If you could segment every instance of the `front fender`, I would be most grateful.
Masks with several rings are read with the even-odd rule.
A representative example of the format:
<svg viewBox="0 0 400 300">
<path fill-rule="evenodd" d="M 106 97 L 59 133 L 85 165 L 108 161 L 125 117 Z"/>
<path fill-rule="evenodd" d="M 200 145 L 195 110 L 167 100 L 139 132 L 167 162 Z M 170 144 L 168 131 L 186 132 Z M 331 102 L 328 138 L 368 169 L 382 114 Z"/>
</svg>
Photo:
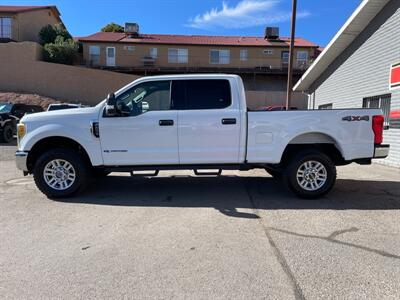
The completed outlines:
<svg viewBox="0 0 400 300">
<path fill-rule="evenodd" d="M 30 130 L 28 123 L 27 126 L 27 133 L 19 142 L 19 151 L 30 151 L 36 143 L 46 138 L 55 137 L 63 137 L 71 139 L 80 144 L 86 151 L 93 166 L 103 165 L 102 153 L 101 152 L 100 140 L 91 134 L 89 126 L 87 130 L 81 130 L 84 129 L 77 126 L 72 126 L 70 125 L 67 127 L 60 124 L 46 124 Z"/>
</svg>

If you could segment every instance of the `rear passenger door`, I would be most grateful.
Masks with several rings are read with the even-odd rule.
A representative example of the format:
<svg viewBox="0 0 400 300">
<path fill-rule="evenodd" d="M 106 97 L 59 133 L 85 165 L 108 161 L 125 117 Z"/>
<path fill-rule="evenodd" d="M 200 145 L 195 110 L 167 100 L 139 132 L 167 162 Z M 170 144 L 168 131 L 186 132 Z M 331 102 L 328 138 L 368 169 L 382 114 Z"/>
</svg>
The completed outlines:
<svg viewBox="0 0 400 300">
<path fill-rule="evenodd" d="M 240 111 L 237 103 L 233 103 L 232 98 L 231 86 L 229 80 L 225 79 L 195 79 L 191 80 L 179 80 L 174 82 L 173 87 L 173 101 L 179 103 L 178 118 L 178 143 L 180 164 L 239 163 L 240 130 L 241 126 Z"/>
</svg>

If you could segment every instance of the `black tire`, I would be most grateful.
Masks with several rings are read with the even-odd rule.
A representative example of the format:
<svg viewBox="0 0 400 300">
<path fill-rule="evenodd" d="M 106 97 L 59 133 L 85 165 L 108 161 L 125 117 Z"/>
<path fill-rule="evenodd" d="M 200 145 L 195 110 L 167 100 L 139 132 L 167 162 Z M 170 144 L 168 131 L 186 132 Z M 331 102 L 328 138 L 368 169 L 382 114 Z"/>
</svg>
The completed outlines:
<svg viewBox="0 0 400 300">
<path fill-rule="evenodd" d="M 273 177 L 273 178 L 278 180 L 282 179 L 282 172 L 274 169 L 267 168 L 265 169 L 267 173 Z"/>
<path fill-rule="evenodd" d="M 13 130 L 11 124 L 7 123 L 4 127 L 1 133 L 1 134 L 0 138 L 2 142 L 9 143 L 12 141 L 13 137 Z"/>
<path fill-rule="evenodd" d="M 303 151 L 299 153 L 289 161 L 283 173 L 283 179 L 288 188 L 300 198 L 307 199 L 317 199 L 328 193 L 333 187 L 336 180 L 336 169 L 335 165 L 329 157 L 319 151 L 311 150 L 309 151 Z M 321 172 L 326 175 L 326 179 L 324 183 L 323 180 L 315 181 L 311 179 L 316 177 L 315 173 L 306 175 L 309 176 L 315 176 L 308 179 L 312 182 L 307 182 L 307 180 L 297 177 L 298 170 L 302 171 L 306 162 L 314 162 L 313 164 L 317 166 L 316 162 L 320 163 L 325 169 L 325 172 L 322 167 Z M 309 168 L 315 172 L 316 172 L 316 168 Z M 306 187 L 302 186 L 299 181 L 303 183 Z"/>
<path fill-rule="evenodd" d="M 83 191 L 87 186 L 89 181 L 90 171 L 89 167 L 76 151 L 70 149 L 56 148 L 57 149 L 52 149 L 46 152 L 39 157 L 35 165 L 33 173 L 35 183 L 39 190 L 49 198 L 67 198 Z M 60 159 L 68 162 L 72 165 L 75 172 L 75 179 L 72 184 L 72 185 L 67 188 L 62 190 L 56 189 L 47 184 L 44 178 L 44 170 L 47 164 L 56 159 Z"/>
</svg>

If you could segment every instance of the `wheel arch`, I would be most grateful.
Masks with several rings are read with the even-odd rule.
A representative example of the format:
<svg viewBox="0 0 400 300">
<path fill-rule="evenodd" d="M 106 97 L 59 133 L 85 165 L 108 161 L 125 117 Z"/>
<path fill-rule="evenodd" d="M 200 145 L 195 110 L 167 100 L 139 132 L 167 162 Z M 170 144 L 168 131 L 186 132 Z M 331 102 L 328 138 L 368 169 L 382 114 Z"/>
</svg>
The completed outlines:
<svg viewBox="0 0 400 300">
<path fill-rule="evenodd" d="M 340 145 L 336 139 L 330 135 L 322 132 L 309 132 L 299 134 L 292 138 L 287 144 L 282 154 L 281 161 L 283 162 L 288 161 L 288 159 L 296 153 L 307 149 L 320 151 L 330 157 L 336 165 L 340 165 L 345 164 L 345 160 L 342 149 Z"/>
<path fill-rule="evenodd" d="M 28 172 L 32 172 L 34 166 L 41 153 L 45 152 L 47 150 L 54 148 L 63 148 L 72 149 L 80 153 L 87 164 L 92 165 L 90 158 L 86 149 L 80 143 L 73 139 L 68 137 L 60 136 L 53 136 L 51 137 L 46 137 L 39 140 L 34 144 L 30 150 L 28 155 L 27 162 Z"/>
</svg>

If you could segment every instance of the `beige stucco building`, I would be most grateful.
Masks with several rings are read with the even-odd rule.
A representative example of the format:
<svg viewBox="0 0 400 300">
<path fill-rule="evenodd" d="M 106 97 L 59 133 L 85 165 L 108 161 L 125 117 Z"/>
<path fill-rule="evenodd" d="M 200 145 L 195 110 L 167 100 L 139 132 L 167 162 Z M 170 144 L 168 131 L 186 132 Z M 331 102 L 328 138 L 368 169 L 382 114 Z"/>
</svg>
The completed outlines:
<svg viewBox="0 0 400 300">
<path fill-rule="evenodd" d="M 288 63 L 289 45 L 289 39 L 281 37 L 273 40 L 262 37 L 207 36 L 144 34 L 134 36 L 124 33 L 100 32 L 90 36 L 78 39 L 83 43 L 83 57 L 86 64 L 92 66 L 113 68 L 122 70 L 133 71 L 143 70 L 148 71 L 164 71 L 168 72 L 175 71 L 234 71 L 244 73 L 262 73 L 279 74 L 286 71 Z M 318 54 L 318 46 L 301 38 L 296 38 L 295 45 L 295 70 L 304 71 Z"/>
<path fill-rule="evenodd" d="M 38 35 L 41 28 L 47 25 L 53 25 L 61 22 L 60 13 L 55 6 L 0 6 L 0 41 L 18 41 L 16 42 L 26 41 L 41 42 Z"/>
</svg>

